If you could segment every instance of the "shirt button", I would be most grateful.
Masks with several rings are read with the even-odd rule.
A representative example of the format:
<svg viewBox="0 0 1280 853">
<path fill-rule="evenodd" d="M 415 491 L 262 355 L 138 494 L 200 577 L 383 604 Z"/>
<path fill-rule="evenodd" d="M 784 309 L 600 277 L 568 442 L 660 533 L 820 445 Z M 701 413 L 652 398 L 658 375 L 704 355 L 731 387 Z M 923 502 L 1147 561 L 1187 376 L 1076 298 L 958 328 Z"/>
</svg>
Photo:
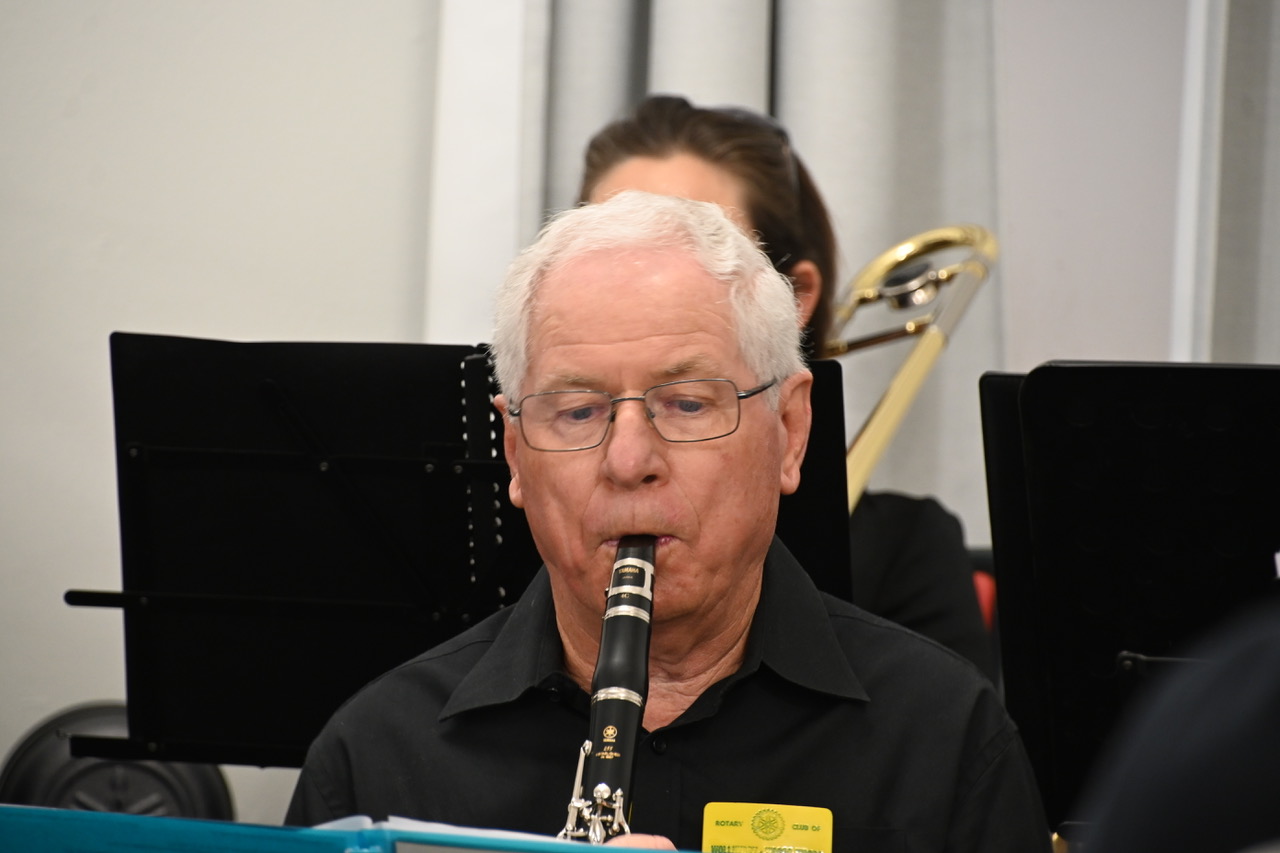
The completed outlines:
<svg viewBox="0 0 1280 853">
<path fill-rule="evenodd" d="M 662 737 L 654 737 L 650 742 L 650 746 L 653 752 L 658 755 L 661 755 L 665 753 L 667 749 L 667 742 Z"/>
</svg>

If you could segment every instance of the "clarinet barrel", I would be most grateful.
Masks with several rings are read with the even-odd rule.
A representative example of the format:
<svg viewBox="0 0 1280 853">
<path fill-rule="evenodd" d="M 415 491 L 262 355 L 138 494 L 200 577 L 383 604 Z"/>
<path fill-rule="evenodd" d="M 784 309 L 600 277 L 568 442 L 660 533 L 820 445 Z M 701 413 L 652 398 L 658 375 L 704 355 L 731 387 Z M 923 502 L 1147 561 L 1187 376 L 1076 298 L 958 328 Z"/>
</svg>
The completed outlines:
<svg viewBox="0 0 1280 853">
<path fill-rule="evenodd" d="M 566 824 L 559 837 L 599 844 L 616 835 L 630 832 L 627 817 L 635 754 L 639 741 L 648 686 L 648 665 L 654 567 L 655 538 L 651 536 L 626 536 L 620 541 L 606 599 L 599 653 L 593 677 L 590 719 L 587 738 L 581 748 Z"/>
</svg>

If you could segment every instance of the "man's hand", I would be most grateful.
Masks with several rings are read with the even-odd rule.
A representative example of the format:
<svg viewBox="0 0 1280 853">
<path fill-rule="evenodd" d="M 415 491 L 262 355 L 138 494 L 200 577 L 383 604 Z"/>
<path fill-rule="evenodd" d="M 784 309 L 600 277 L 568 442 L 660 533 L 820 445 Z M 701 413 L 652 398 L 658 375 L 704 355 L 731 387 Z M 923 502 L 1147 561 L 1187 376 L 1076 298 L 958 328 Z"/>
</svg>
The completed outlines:
<svg viewBox="0 0 1280 853">
<path fill-rule="evenodd" d="M 635 834 L 625 833 L 612 837 L 606 841 L 606 846 L 613 846 L 665 850 L 673 850 L 677 849 L 671 840 L 663 836 L 647 834 Z"/>
</svg>

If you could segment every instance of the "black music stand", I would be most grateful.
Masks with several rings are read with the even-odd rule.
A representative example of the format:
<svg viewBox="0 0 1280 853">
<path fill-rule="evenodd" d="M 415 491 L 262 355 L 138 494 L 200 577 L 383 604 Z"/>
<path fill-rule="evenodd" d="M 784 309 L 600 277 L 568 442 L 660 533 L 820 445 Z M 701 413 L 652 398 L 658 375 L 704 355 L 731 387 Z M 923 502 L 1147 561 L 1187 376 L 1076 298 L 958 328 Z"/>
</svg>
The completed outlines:
<svg viewBox="0 0 1280 853">
<path fill-rule="evenodd" d="M 518 597 L 540 564 L 522 513 L 509 504 L 502 423 L 491 406 L 493 387 L 484 347 L 413 344 L 244 343 L 116 333 L 111 340 L 122 551 L 122 592 L 69 591 L 67 603 L 124 609 L 129 732 L 127 739 L 75 737 L 71 744 L 76 755 L 299 767 L 312 738 L 342 701 L 375 676 L 461 630 Z M 848 595 L 848 534 L 844 515 L 843 418 L 816 431 L 805 487 L 784 508 L 797 556 L 832 555 L 810 563 L 831 573 L 817 582 Z M 842 414 L 839 367 L 825 366 L 814 409 Z"/>
<path fill-rule="evenodd" d="M 1176 664 L 1184 645 L 1240 607 L 1276 591 L 1280 537 L 1280 367 L 1134 363 L 1050 362 L 1025 375 L 986 373 L 980 386 L 995 570 L 997 576 L 1006 703 L 1020 729 L 1034 768 L 1052 827 L 1072 819 L 1076 798 L 1122 709 L 1149 669 Z"/>
</svg>

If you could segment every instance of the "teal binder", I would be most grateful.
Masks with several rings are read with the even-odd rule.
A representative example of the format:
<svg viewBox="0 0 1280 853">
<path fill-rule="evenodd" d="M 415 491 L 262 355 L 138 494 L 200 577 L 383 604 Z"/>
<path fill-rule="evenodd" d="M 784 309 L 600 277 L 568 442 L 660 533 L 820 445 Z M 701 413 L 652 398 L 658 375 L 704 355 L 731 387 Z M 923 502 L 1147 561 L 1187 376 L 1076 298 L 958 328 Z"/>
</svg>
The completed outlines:
<svg viewBox="0 0 1280 853">
<path fill-rule="evenodd" d="M 509 832 L 469 830 L 462 828 L 418 829 L 350 820 L 325 828 L 279 827 L 204 820 L 0 805 L 0 848 L 6 851 L 27 851 L 43 853 L 253 853 L 445 853 L 449 851 L 488 851 L 492 853 L 563 853 L 583 850 L 580 843 Z"/>
</svg>

